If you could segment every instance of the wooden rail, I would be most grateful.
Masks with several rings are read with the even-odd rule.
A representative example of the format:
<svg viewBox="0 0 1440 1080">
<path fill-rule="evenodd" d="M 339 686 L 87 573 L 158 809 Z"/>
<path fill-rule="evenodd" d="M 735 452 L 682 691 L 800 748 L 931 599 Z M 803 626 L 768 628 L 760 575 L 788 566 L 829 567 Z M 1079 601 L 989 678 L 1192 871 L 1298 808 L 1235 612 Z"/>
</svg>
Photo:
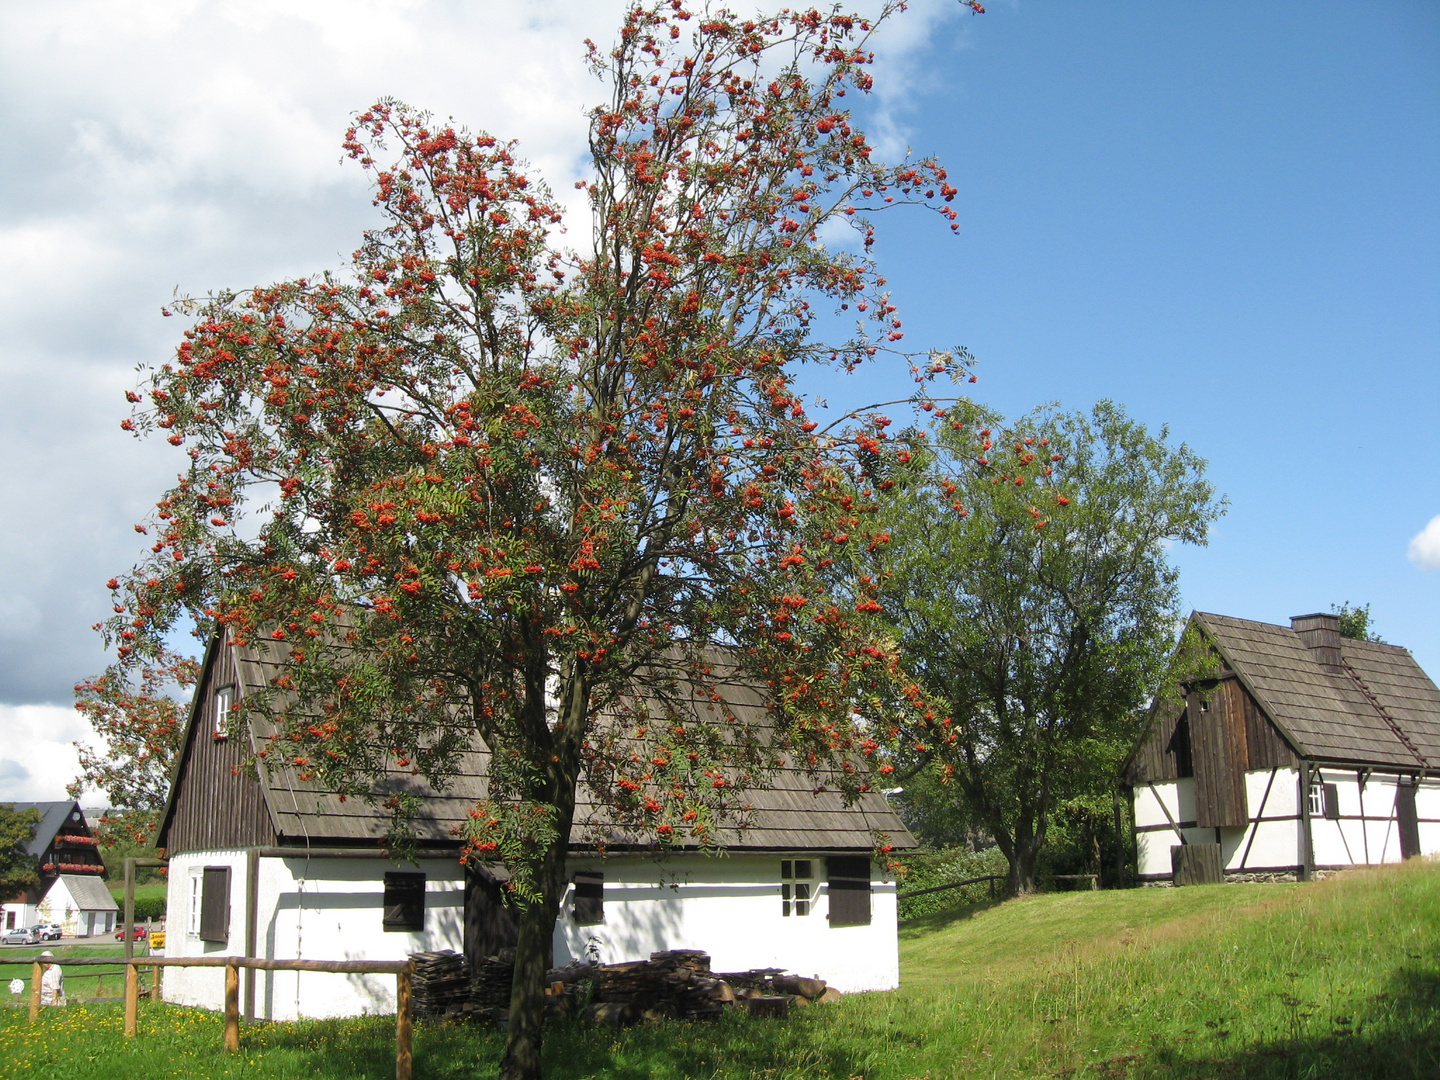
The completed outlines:
<svg viewBox="0 0 1440 1080">
<path fill-rule="evenodd" d="M 901 891 L 896 893 L 897 899 L 901 899 L 948 890 L 982 882 L 991 882 L 1005 880 L 1008 875 L 1002 874 L 986 875 L 951 883 L 921 889 Z M 993 883 L 990 890 L 993 899 L 994 893 Z"/>
<path fill-rule="evenodd" d="M 396 1080 L 411 1080 L 413 1062 L 412 967 L 411 961 L 345 961 L 289 960 L 228 956 L 205 956 L 201 957 L 132 957 L 125 960 L 124 1033 L 127 1038 L 135 1037 L 138 1029 L 139 967 L 225 967 L 224 1046 L 228 1052 L 238 1052 L 240 1028 L 239 991 L 239 970 L 243 968 L 271 971 L 307 971 L 333 973 L 394 974 L 397 980 L 396 1053 Z M 6 960 L 6 963 L 32 963 L 32 981 L 29 1016 L 32 1023 L 38 1019 L 41 993 L 42 963 L 39 957 Z M 51 958 L 62 967 L 72 966 L 113 965 L 118 961 L 112 957 Z"/>
</svg>

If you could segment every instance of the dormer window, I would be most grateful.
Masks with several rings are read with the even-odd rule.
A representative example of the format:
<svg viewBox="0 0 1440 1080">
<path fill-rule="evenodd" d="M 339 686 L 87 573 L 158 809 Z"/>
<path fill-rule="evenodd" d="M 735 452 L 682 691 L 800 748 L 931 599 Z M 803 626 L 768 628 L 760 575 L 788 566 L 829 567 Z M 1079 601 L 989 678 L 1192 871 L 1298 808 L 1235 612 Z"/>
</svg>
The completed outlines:
<svg viewBox="0 0 1440 1080">
<path fill-rule="evenodd" d="M 229 715 L 234 701 L 234 686 L 226 686 L 218 689 L 215 694 L 214 705 L 213 736 L 216 740 L 228 738 Z"/>
</svg>

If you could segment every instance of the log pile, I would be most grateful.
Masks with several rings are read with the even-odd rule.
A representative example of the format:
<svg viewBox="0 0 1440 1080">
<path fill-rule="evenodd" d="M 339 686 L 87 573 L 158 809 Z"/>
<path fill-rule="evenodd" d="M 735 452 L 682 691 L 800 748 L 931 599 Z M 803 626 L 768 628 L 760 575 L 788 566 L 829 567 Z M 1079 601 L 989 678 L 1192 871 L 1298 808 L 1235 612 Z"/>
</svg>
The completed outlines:
<svg viewBox="0 0 1440 1080">
<path fill-rule="evenodd" d="M 483 1018 L 498 1019 L 509 1009 L 514 967 L 514 950 L 505 948 L 499 955 L 485 957 L 470 971 L 469 1001 L 473 1012 Z"/>
<path fill-rule="evenodd" d="M 600 965 L 578 961 L 546 973 L 546 1015 L 570 1014 L 589 1003 L 585 1014 L 594 1022 L 621 1025 L 645 1020 L 718 1018 L 726 1008 L 741 1006 L 754 1016 L 786 1016 L 790 1007 L 837 1000 L 841 996 L 821 979 L 801 977 L 773 967 L 728 973 L 712 973 L 707 952 L 683 949 L 652 953 L 649 960 Z M 514 973 L 514 951 L 509 949 L 485 958 L 468 971 L 464 957 L 450 950 L 415 954 L 414 1001 L 417 1017 L 438 1017 L 460 1014 L 501 1023 L 507 1018 Z"/>
<path fill-rule="evenodd" d="M 600 966 L 589 1017 L 598 1022 L 620 1024 L 668 1018 L 709 1019 L 718 1017 L 726 1008 L 739 1004 L 755 1015 L 785 1015 L 791 1003 L 804 1006 L 813 1002 L 839 1000 L 839 992 L 827 988 L 825 981 L 788 974 L 781 969 L 754 969 L 746 972 L 712 973 L 708 954 L 697 950 L 673 950 L 651 954 L 650 960 Z"/>
<path fill-rule="evenodd" d="M 464 956 L 449 949 L 411 954 L 410 959 L 413 965 L 412 984 L 412 999 L 414 1015 L 418 1018 L 433 1018 L 463 1013 L 470 1000 L 470 978 Z"/>
</svg>

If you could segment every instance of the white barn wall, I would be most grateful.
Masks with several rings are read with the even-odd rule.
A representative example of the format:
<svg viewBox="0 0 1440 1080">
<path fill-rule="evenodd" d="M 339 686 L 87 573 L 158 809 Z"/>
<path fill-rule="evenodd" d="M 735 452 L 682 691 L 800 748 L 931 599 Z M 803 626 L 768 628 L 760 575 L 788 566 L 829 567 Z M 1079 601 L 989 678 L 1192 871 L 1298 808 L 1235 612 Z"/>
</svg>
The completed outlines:
<svg viewBox="0 0 1440 1080">
<path fill-rule="evenodd" d="M 301 858 L 260 858 L 258 868 L 256 954 L 273 958 L 331 960 L 403 960 L 413 952 L 463 947 L 463 870 L 455 859 L 423 860 L 418 864 L 392 864 L 379 859 Z M 235 849 L 178 855 L 171 861 L 166 956 L 242 955 L 245 950 L 246 851 Z M 261 1019 L 287 1020 L 394 1012 L 395 976 L 302 972 L 261 972 L 256 974 L 255 1013 Z M 190 871 L 221 864 L 231 868 L 229 942 L 204 942 L 190 932 Z M 383 875 L 386 870 L 426 873 L 425 930 L 416 934 L 382 930 Z M 223 968 L 169 968 L 164 976 L 164 998 L 171 1002 L 217 1009 L 223 1005 Z"/>
<path fill-rule="evenodd" d="M 1318 867 L 1374 865 L 1401 861 L 1400 840 L 1395 818 L 1396 790 L 1401 779 L 1394 774 L 1370 773 L 1363 784 L 1358 770 L 1318 769 L 1317 782 L 1335 785 L 1340 819 L 1328 819 L 1318 813 L 1311 816 L 1312 861 Z M 1222 864 L 1227 873 L 1261 872 L 1295 867 L 1302 862 L 1299 770 L 1290 768 L 1273 769 L 1253 770 L 1245 774 L 1247 805 L 1253 822 L 1243 828 L 1212 829 L 1182 828 L 1187 843 L 1221 843 Z M 1136 836 L 1138 872 L 1142 878 L 1168 877 L 1171 872 L 1170 847 L 1180 842 L 1170 821 L 1180 824 L 1195 820 L 1194 781 L 1190 778 L 1135 786 L 1133 800 L 1136 829 Z M 1416 794 L 1421 850 L 1424 855 L 1440 854 L 1440 780 L 1425 779 Z"/>
<path fill-rule="evenodd" d="M 244 952 L 244 900 L 246 893 L 246 855 L 243 849 L 223 849 L 185 853 L 171 857 L 168 871 L 165 957 L 185 957 L 238 955 Z M 208 866 L 227 866 L 231 869 L 229 943 L 205 942 L 190 933 L 190 874 Z M 223 1007 L 224 969 L 217 967 L 171 968 L 162 970 L 162 995 L 165 1001 L 177 1004 L 213 1008 Z"/>
<path fill-rule="evenodd" d="M 782 915 L 780 855 L 680 855 L 664 860 L 622 856 L 572 861 L 569 869 L 598 871 L 604 875 L 604 924 L 575 925 L 568 895 L 553 938 L 556 964 L 593 954 L 605 963 L 647 958 L 652 951 L 679 948 L 703 949 L 711 955 L 713 971 L 735 971 L 771 966 L 822 978 L 843 992 L 895 989 L 899 984 L 896 887 L 893 879 L 883 876 L 872 860 L 871 924 L 831 928 L 828 921 L 824 856 L 795 852 L 783 857 L 813 859 L 818 895 L 808 916 Z"/>
</svg>

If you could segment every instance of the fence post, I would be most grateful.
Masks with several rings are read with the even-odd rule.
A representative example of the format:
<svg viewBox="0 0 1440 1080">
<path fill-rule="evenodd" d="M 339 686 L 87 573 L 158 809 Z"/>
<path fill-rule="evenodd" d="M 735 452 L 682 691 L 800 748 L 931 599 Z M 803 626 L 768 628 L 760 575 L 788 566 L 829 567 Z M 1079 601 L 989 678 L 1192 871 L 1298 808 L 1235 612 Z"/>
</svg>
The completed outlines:
<svg viewBox="0 0 1440 1080">
<path fill-rule="evenodd" d="M 227 964 L 225 968 L 225 999 L 224 1048 L 230 1052 L 237 1052 L 239 1048 L 239 967 L 234 964 Z"/>
<path fill-rule="evenodd" d="M 397 973 L 396 1069 L 396 1080 L 411 1080 L 412 1066 L 412 987 L 411 972 L 406 970 Z"/>
<path fill-rule="evenodd" d="M 125 968 L 124 1015 L 124 1037 L 129 1038 L 134 1038 L 137 1032 L 138 992 L 138 966 L 132 962 L 127 964 Z"/>
<path fill-rule="evenodd" d="M 29 1012 L 29 1019 L 32 1024 L 38 1019 L 41 991 L 41 985 L 43 974 L 42 965 L 36 961 L 32 966 L 32 973 L 31 992 Z"/>
</svg>

